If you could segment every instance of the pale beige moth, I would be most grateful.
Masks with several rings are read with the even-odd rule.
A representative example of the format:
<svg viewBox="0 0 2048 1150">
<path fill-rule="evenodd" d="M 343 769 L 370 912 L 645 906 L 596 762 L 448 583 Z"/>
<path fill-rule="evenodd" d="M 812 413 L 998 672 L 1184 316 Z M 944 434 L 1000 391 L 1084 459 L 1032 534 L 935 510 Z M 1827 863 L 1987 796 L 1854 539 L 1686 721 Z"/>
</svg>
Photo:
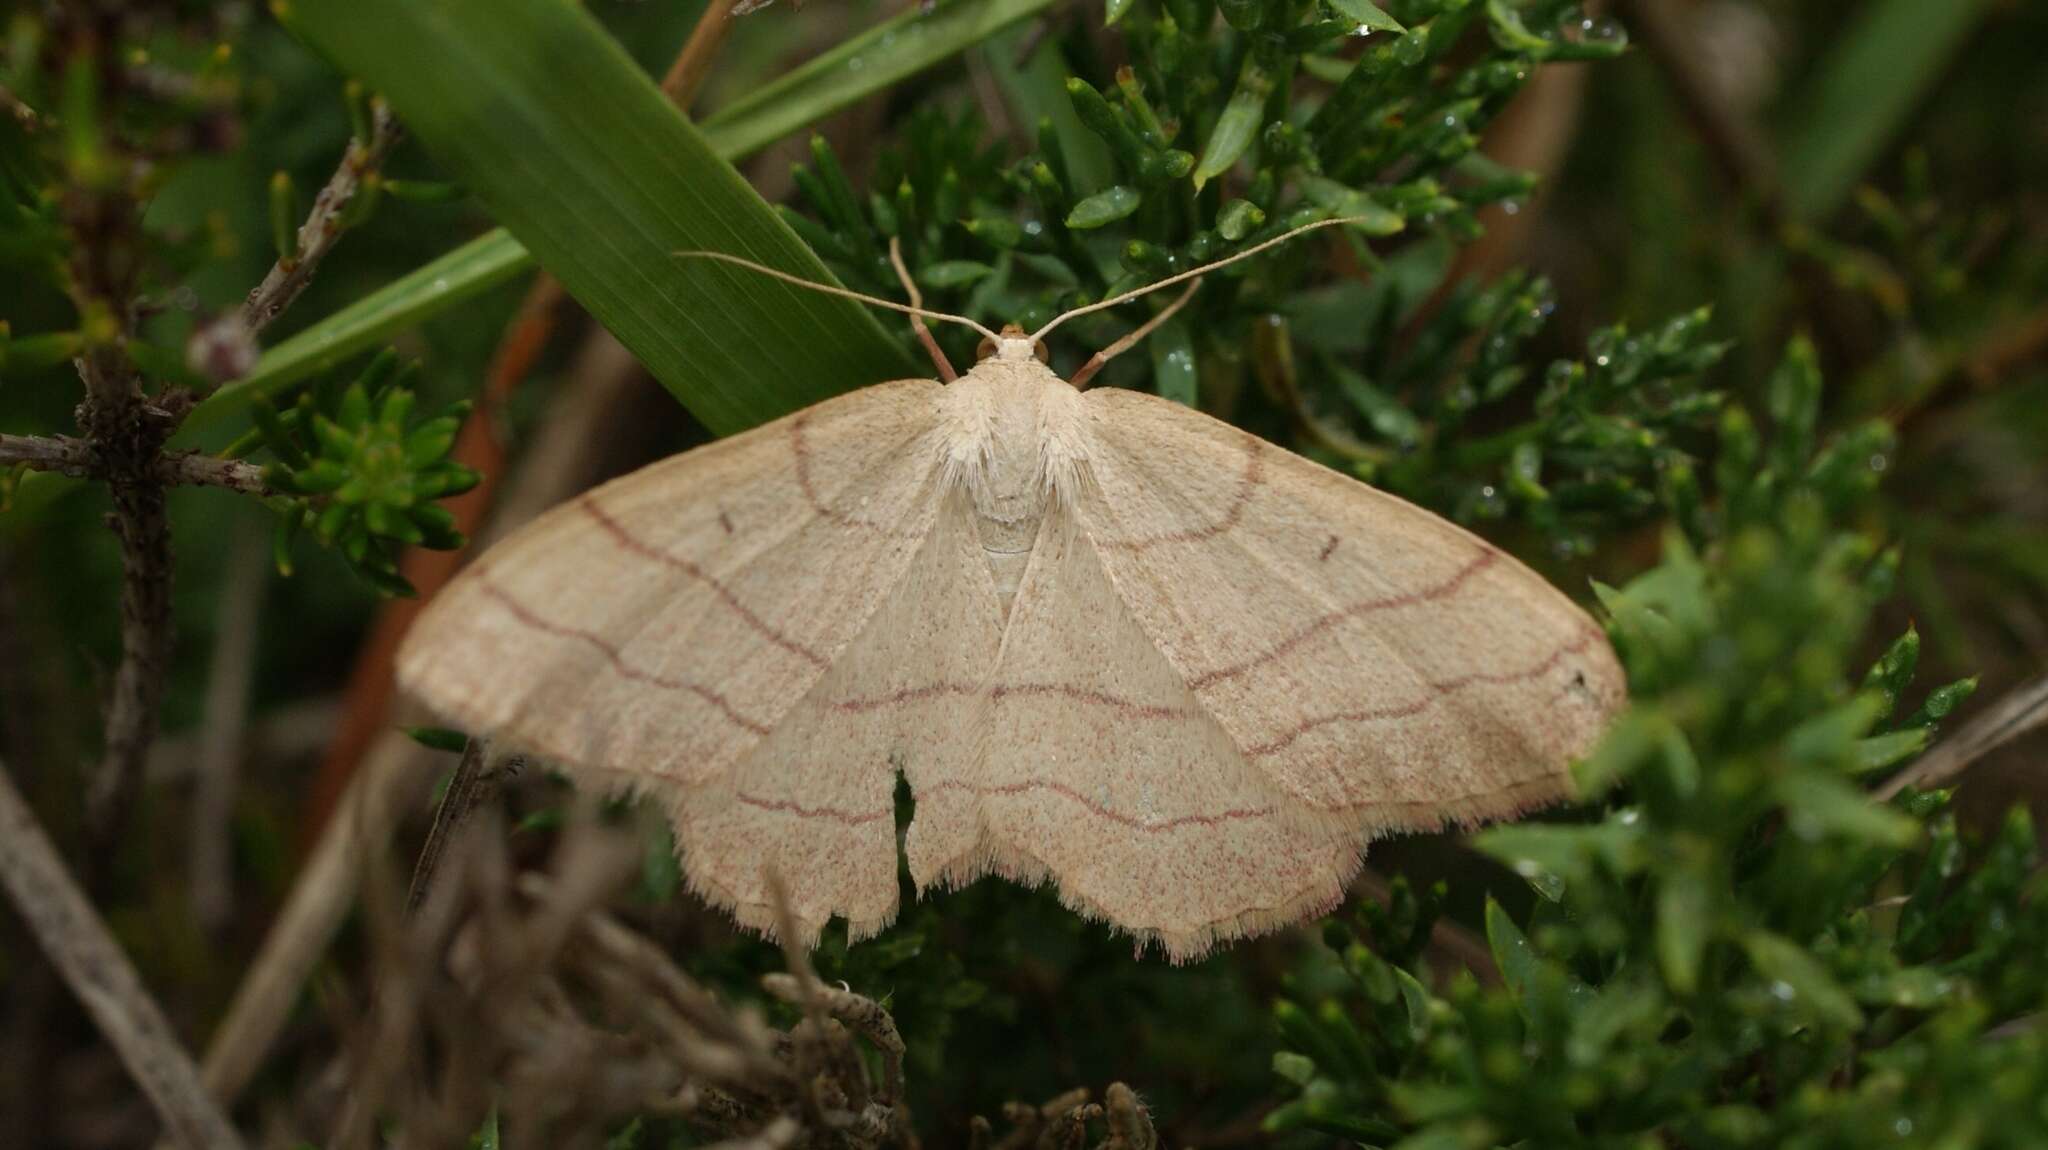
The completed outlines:
<svg viewBox="0 0 2048 1150">
<path fill-rule="evenodd" d="M 806 943 L 836 914 L 856 940 L 885 928 L 899 911 L 895 790 L 900 775 L 916 803 L 901 845 L 919 889 L 960 885 L 987 874 L 1056 883 L 1064 902 L 1180 957 L 1310 917 L 1338 903 L 1374 836 L 1513 816 L 1567 796 L 1569 762 L 1587 751 L 1625 698 L 1622 674 L 1601 628 L 1569 598 L 1506 553 L 1441 518 L 1188 407 L 1130 389 L 1077 390 L 1034 356 L 1038 336 L 999 335 L 989 356 L 958 379 L 882 382 L 667 460 L 583 494 L 489 549 L 429 605 L 403 648 L 398 671 L 406 688 L 461 727 L 666 805 L 690 888 L 753 928 L 773 927 L 769 874 L 779 875 Z"/>
</svg>

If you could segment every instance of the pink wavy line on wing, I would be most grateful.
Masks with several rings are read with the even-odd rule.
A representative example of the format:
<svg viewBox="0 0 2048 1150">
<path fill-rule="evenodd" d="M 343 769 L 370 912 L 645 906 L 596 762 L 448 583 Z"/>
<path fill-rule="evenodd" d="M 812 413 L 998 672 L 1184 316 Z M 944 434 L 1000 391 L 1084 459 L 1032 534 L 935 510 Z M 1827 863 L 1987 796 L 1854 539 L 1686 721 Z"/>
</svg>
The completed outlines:
<svg viewBox="0 0 2048 1150">
<path fill-rule="evenodd" d="M 757 615 L 717 578 L 690 560 L 646 544 L 604 510 L 594 496 L 587 493 L 576 501 L 579 507 L 608 533 L 621 547 L 644 558 L 666 565 L 704 583 L 739 617 L 770 642 L 820 668 L 829 664 L 825 657 L 792 639 Z"/>
<path fill-rule="evenodd" d="M 1230 821 L 1270 816 L 1275 810 L 1271 807 L 1230 809 L 1213 815 L 1191 814 L 1160 821 L 1150 821 L 1118 812 L 1065 784 L 1049 780 L 1028 780 L 991 787 L 953 781 L 940 781 L 926 791 L 933 794 L 949 790 L 965 790 L 979 797 L 1013 796 L 1036 791 L 1047 791 L 1069 799 L 1116 823 L 1150 833 L 1169 831 L 1187 825 L 1217 826 Z"/>
<path fill-rule="evenodd" d="M 997 700 L 1011 696 L 1033 696 L 1056 695 L 1075 701 L 1107 707 L 1133 718 L 1185 718 L 1190 713 L 1181 708 L 1138 702 L 1097 690 L 1059 683 L 999 684 L 984 688 L 970 684 L 942 682 L 903 689 L 884 695 L 832 702 L 829 708 L 844 713 L 860 713 L 947 696 L 971 696 L 983 694 Z"/>
<path fill-rule="evenodd" d="M 991 787 L 945 779 L 919 791 L 924 798 L 948 791 L 963 791 L 978 797 L 1014 796 L 1035 791 L 1047 791 L 1060 795 L 1113 822 L 1147 833 L 1165 833 L 1190 825 L 1213 827 L 1229 822 L 1272 816 L 1277 807 L 1233 808 L 1214 814 L 1191 814 L 1160 821 L 1149 821 L 1121 813 L 1092 799 L 1070 786 L 1049 780 L 1031 780 Z M 771 799 L 740 793 L 735 797 L 747 805 L 808 819 L 822 818 L 848 825 L 858 825 L 893 817 L 893 807 L 867 812 L 825 807 L 807 807 L 790 800 Z M 1330 806 L 1310 805 L 1312 809 L 1333 813 L 1385 808 L 1411 809 L 1444 805 L 1444 799 L 1419 799 L 1415 800 L 1362 800 Z M 1524 787 L 1540 777 L 1534 775 L 1510 785 L 1509 790 Z"/>
<path fill-rule="evenodd" d="M 1212 670 L 1190 680 L 1189 687 L 1198 691 L 1242 674 L 1283 657 L 1319 634 L 1347 620 L 1368 614 L 1405 607 L 1450 597 L 1475 575 L 1498 561 L 1499 553 L 1488 547 L 1444 581 L 1420 591 L 1355 603 L 1326 614 L 1265 652 L 1239 663 Z"/>
<path fill-rule="evenodd" d="M 893 816 L 893 809 L 885 809 L 873 812 L 851 812 L 828 807 L 807 807 L 793 801 L 768 799 L 743 793 L 736 793 L 737 800 L 747 805 L 766 810 L 796 815 L 801 818 L 822 818 L 848 825 L 860 825 Z"/>
<path fill-rule="evenodd" d="M 1342 722 L 1363 722 L 1412 716 L 1432 707 L 1442 698 L 1467 687 L 1480 684 L 1505 685 L 1537 678 L 1552 669 L 1567 656 L 1583 651 L 1595 638 L 1594 632 L 1585 630 L 1576 641 L 1560 647 L 1536 665 L 1519 671 L 1500 673 L 1474 673 L 1438 682 L 1427 682 L 1430 693 L 1409 703 L 1383 708 L 1343 712 L 1306 719 L 1266 743 L 1251 748 L 1246 751 L 1247 758 L 1265 757 L 1283 750 L 1304 735 L 1320 727 Z"/>
<path fill-rule="evenodd" d="M 739 713 L 722 694 L 713 689 L 693 681 L 665 676 L 644 670 L 626 662 L 619 649 L 601 636 L 586 630 L 545 619 L 493 582 L 480 569 L 475 572 L 476 583 L 491 597 L 505 607 L 515 620 L 534 630 L 587 643 L 600 651 L 618 674 L 625 678 L 670 690 L 686 691 L 710 704 L 735 725 L 757 735 L 767 735 L 768 727 Z"/>
<path fill-rule="evenodd" d="M 1126 715 L 1139 718 L 1175 718 L 1186 717 L 1188 712 L 1181 708 L 1161 705 L 1140 703 L 1097 690 L 1058 683 L 999 685 L 991 688 L 989 693 L 992 698 L 999 699 L 1012 695 L 1032 696 L 1045 695 L 1057 695 L 1075 701 L 1108 707 Z"/>
<path fill-rule="evenodd" d="M 885 695 L 835 701 L 829 704 L 831 710 L 846 713 L 863 713 L 912 702 L 951 695 L 973 695 L 980 691 L 974 686 L 942 682 L 904 689 Z"/>
<path fill-rule="evenodd" d="M 991 787 L 950 780 L 937 783 L 922 792 L 928 796 L 949 791 L 964 791 L 980 797 L 1012 796 L 1035 791 L 1047 791 L 1061 795 L 1116 823 L 1149 833 L 1167 832 L 1188 825 L 1216 826 L 1231 821 L 1268 816 L 1274 812 L 1272 807 L 1227 810 L 1213 815 L 1187 815 L 1160 821 L 1149 821 L 1118 812 L 1063 784 L 1046 780 L 1034 780 Z M 893 809 L 863 812 L 826 807 L 806 807 L 792 801 L 768 799 L 741 793 L 736 797 L 747 805 L 806 818 L 821 818 L 849 825 L 858 825 L 893 816 Z"/>
<path fill-rule="evenodd" d="M 827 505 L 816 492 L 810 472 L 811 451 L 803 430 L 812 415 L 808 409 L 795 415 L 788 423 L 789 443 L 793 457 L 794 471 L 800 489 L 808 505 L 822 517 L 838 523 L 897 538 L 920 538 L 923 532 L 915 530 L 904 530 L 888 523 L 855 515 Z"/>
<path fill-rule="evenodd" d="M 1197 542 L 1216 537 L 1234 528 L 1241 520 L 1255 491 L 1264 481 L 1263 441 L 1247 433 L 1246 438 L 1246 463 L 1239 487 L 1230 505 L 1216 521 L 1201 527 L 1130 539 L 1092 539 L 1096 547 L 1123 551 L 1141 551 L 1159 544 Z"/>
</svg>

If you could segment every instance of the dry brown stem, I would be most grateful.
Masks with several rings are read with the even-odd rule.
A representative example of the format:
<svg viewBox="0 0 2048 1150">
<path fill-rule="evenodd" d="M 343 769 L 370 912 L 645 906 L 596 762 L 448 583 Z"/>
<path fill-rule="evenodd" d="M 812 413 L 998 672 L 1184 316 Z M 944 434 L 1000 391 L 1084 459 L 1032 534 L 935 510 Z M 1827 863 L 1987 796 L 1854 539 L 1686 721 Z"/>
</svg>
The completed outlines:
<svg viewBox="0 0 2048 1150">
<path fill-rule="evenodd" d="M 78 418 L 112 502 L 108 522 L 120 542 L 123 561 L 121 608 L 122 653 L 106 708 L 102 760 L 90 784 L 84 837 L 85 883 L 96 888 L 104 857 L 120 833 L 139 786 L 148 748 L 156 735 L 172 640 L 170 590 L 172 557 L 161 468 L 163 443 L 176 419 L 147 401 L 123 353 L 114 346 L 90 348 L 76 363 L 87 393 Z M 104 307 L 128 315 L 126 282 L 74 285 L 74 296 L 82 312 Z M 132 228 L 133 205 L 120 197 L 116 206 L 101 205 L 103 227 Z M 119 226 L 108 221 L 115 212 L 131 215 Z M 74 263 L 96 263 L 83 253 Z"/>
<path fill-rule="evenodd" d="M 190 824 L 190 884 L 194 914 L 205 928 L 219 931 L 232 916 L 234 901 L 230 823 L 237 792 L 255 674 L 270 556 L 267 536 L 259 522 L 243 514 L 234 522 L 232 544 L 219 600 L 220 608 L 208 681 Z"/>
<path fill-rule="evenodd" d="M 279 260 L 247 298 L 236 319 L 249 337 L 253 339 L 300 296 L 348 226 L 347 214 L 368 181 L 374 179 L 391 149 L 403 137 L 403 130 L 382 98 L 372 98 L 371 124 L 367 139 L 352 139 L 331 177 L 318 194 L 308 215 L 296 233 L 295 253 Z"/>
<path fill-rule="evenodd" d="M 401 1146 L 447 1145 L 468 1137 L 496 1097 L 507 1146 L 596 1146 L 599 1130 L 627 1113 L 657 1112 L 682 1116 L 709 1136 L 743 1147 L 813 1146 L 865 1150 L 909 1142 L 899 1108 L 871 1098 L 855 1043 L 869 1033 L 888 1059 L 896 1027 L 879 1006 L 850 992 L 818 988 L 819 1013 L 786 1032 L 773 1031 L 754 1011 L 730 1009 L 676 968 L 660 948 L 607 914 L 601 904 L 638 862 L 640 843 L 585 812 L 573 818 L 557 845 L 550 872 L 514 875 L 500 835 L 477 833 L 461 837 L 417 914 L 371 914 L 377 937 L 376 1003 L 353 1031 L 351 1094 L 336 1146 L 358 1145 L 383 1120 Z M 795 994 L 794 980 L 804 975 L 772 980 L 771 993 Z"/>
<path fill-rule="evenodd" d="M 992 1144 L 988 1141 L 992 1128 L 986 1119 L 976 1116 L 970 1127 L 970 1146 L 976 1150 L 1081 1150 L 1086 1145 L 1089 1124 L 1100 1121 L 1105 1127 L 1105 1137 L 1095 1144 L 1095 1150 L 1155 1150 L 1160 1142 L 1148 1110 L 1133 1090 L 1119 1081 L 1105 1089 L 1103 1103 L 1092 1103 L 1087 1088 L 1072 1089 L 1039 1106 L 1009 1101 L 1002 1111 L 1012 1128 Z"/>
<path fill-rule="evenodd" d="M 80 888 L 65 869 L 54 846 L 0 764 L 0 878 L 31 931 L 149 1099 L 172 1135 L 187 1147 L 228 1150 L 241 1146 L 241 1139 L 201 1082 L 199 1076 L 157 1005 Z"/>
<path fill-rule="evenodd" d="M 106 478 L 109 470 L 90 440 L 66 436 L 28 436 L 0 434 L 0 468 L 26 463 L 31 470 L 49 471 L 77 478 Z M 157 483 L 167 486 L 204 486 L 225 488 L 245 494 L 259 495 L 269 493 L 262 466 L 235 459 L 223 459 L 191 452 L 172 452 L 158 455 L 151 475 Z"/>
<path fill-rule="evenodd" d="M 231 1102 L 247 1087 L 282 1029 L 310 973 L 355 901 L 363 862 L 383 851 L 400 816 L 415 803 L 431 778 L 426 763 L 429 753 L 403 734 L 389 732 L 369 756 L 341 804 L 341 815 L 330 822 L 311 854 L 210 1041 L 203 1062 L 203 1079 L 215 1096 Z"/>
<path fill-rule="evenodd" d="M 437 869 L 449 846 L 488 792 L 495 770 L 486 766 L 488 747 L 484 740 L 472 737 L 466 744 L 437 809 L 428 837 L 416 862 L 406 902 L 407 913 L 416 912 L 425 900 Z"/>
<path fill-rule="evenodd" d="M 1888 801 L 1908 787 L 1927 789 L 1949 785 L 1979 760 L 2010 741 L 2048 724 L 2048 673 L 2017 686 L 1919 758 L 1911 767 L 1897 774 L 1877 789 L 1876 797 Z"/>
</svg>

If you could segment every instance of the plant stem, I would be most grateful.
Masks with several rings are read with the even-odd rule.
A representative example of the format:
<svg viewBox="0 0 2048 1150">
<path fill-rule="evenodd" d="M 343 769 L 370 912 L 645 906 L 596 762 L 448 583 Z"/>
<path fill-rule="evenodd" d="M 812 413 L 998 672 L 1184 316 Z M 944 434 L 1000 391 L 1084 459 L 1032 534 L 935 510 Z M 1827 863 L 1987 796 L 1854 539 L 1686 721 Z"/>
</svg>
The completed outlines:
<svg viewBox="0 0 2048 1150">
<path fill-rule="evenodd" d="M 46 955 L 56 965 L 175 1138 L 184 1145 L 205 1150 L 234 1150 L 242 1145 L 240 1137 L 201 1084 L 196 1068 L 178 1043 L 165 1017 L 71 875 L 66 871 L 56 849 L 0 763 L 0 879 Z"/>
<path fill-rule="evenodd" d="M 92 441 L 68 436 L 25 436 L 0 434 L 0 469 L 24 463 L 32 470 L 55 472 L 76 478 L 104 478 L 107 472 Z M 156 483 L 167 486 L 201 486 L 220 487 L 251 495 L 270 494 L 262 466 L 240 460 L 219 458 L 192 452 L 177 452 L 158 455 L 153 473 Z"/>
<path fill-rule="evenodd" d="M 280 259 L 246 299 L 239 317 L 249 336 L 254 337 L 288 308 L 310 283 L 319 266 L 351 222 L 345 216 L 368 181 L 377 173 L 390 151 L 403 136 L 403 130 L 382 99 L 374 99 L 369 138 L 351 140 L 332 176 L 316 197 L 309 214 L 296 233 L 296 249 L 291 257 Z"/>
<path fill-rule="evenodd" d="M 486 746 L 482 739 L 471 738 L 466 743 L 455 771 L 438 806 L 427 839 L 417 860 L 408 891 L 405 907 L 408 914 L 416 912 L 425 901 L 436 873 L 450 845 L 476 808 L 495 776 L 495 772 L 485 770 Z"/>
</svg>

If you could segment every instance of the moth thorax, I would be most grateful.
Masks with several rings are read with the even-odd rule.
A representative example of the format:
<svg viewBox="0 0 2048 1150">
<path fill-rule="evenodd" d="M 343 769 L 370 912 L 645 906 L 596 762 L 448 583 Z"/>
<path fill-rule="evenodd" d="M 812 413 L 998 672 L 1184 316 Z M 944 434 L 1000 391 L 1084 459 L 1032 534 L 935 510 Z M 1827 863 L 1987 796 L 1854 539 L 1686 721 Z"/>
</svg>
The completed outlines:
<svg viewBox="0 0 2048 1150">
<path fill-rule="evenodd" d="M 973 493 L 979 537 L 1006 620 L 1011 602 L 1020 585 L 1052 494 L 1046 471 L 1037 406 L 1030 396 L 1011 392 L 991 404 L 988 452 Z"/>
</svg>

